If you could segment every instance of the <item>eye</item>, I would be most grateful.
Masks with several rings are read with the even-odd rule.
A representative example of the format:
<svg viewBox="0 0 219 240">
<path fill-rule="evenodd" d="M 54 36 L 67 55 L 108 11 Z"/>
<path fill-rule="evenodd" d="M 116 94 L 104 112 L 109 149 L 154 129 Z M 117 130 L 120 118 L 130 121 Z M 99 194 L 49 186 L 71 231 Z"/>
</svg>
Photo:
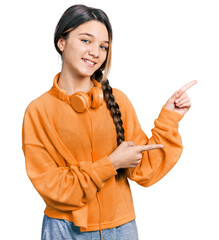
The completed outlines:
<svg viewBox="0 0 219 240">
<path fill-rule="evenodd" d="M 85 42 L 87 42 L 85 41 L 89 42 L 89 40 L 85 39 L 80 40 Z"/>
<path fill-rule="evenodd" d="M 103 47 L 104 50 L 108 50 L 108 47 L 102 46 L 100 47 Z"/>
</svg>

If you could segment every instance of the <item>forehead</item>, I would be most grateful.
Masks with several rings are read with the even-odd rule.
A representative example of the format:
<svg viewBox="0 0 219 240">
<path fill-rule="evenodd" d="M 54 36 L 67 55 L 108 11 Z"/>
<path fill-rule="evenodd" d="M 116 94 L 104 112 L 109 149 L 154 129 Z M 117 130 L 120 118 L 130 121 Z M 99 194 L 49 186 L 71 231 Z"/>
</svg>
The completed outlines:
<svg viewBox="0 0 219 240">
<path fill-rule="evenodd" d="M 97 39 L 101 41 L 107 41 L 109 40 L 108 35 L 108 31 L 106 27 L 103 23 L 102 23 L 98 21 L 92 20 L 87 22 L 86 22 L 82 24 L 72 31 L 71 30 L 70 35 L 75 36 L 81 36 L 79 35 L 79 34 L 83 33 L 87 33 L 91 34 Z M 86 36 L 84 35 L 80 35 L 82 36 Z"/>
</svg>

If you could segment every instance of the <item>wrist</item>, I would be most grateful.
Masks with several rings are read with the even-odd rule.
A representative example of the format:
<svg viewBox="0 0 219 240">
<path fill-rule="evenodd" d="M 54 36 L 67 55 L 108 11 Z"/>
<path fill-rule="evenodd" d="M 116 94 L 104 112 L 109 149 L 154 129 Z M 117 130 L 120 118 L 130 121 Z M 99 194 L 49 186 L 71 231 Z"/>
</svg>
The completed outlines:
<svg viewBox="0 0 219 240">
<path fill-rule="evenodd" d="M 118 167 L 114 158 L 110 155 L 108 157 L 112 164 L 115 170 L 119 169 L 118 168 Z"/>
</svg>

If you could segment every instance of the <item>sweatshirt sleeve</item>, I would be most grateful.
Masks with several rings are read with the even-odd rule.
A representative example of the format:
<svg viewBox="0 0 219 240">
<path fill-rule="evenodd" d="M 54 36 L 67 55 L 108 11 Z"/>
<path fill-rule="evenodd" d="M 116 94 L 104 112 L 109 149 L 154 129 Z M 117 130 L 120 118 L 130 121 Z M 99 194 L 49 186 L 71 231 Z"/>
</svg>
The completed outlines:
<svg viewBox="0 0 219 240">
<path fill-rule="evenodd" d="M 123 97 L 122 98 L 123 106 L 125 106 L 124 110 L 123 119 L 124 124 L 125 136 L 126 141 L 133 141 L 137 145 L 157 144 L 161 144 L 165 147 L 161 148 L 142 152 L 142 157 L 140 163 L 134 168 L 128 168 L 129 175 L 128 178 L 136 182 L 142 186 L 147 187 L 157 182 L 167 174 L 173 167 L 179 159 L 181 155 L 183 149 L 182 140 L 180 135 L 178 131 L 178 122 L 182 119 L 183 115 L 167 108 L 163 106 L 158 117 L 154 122 L 155 127 L 151 129 L 152 135 L 149 139 L 142 129 L 137 117 L 136 112 L 131 102 L 126 95 L 122 93 Z"/>
<path fill-rule="evenodd" d="M 49 133 L 45 131 L 46 126 L 42 126 L 42 119 L 39 118 L 39 113 L 26 110 L 23 121 L 22 130 L 22 147 L 25 158 L 25 163 L 27 174 L 34 187 L 44 200 L 47 205 L 58 210 L 65 211 L 73 211 L 82 207 L 96 196 L 96 192 L 100 191 L 103 187 L 106 181 L 117 174 L 117 173 L 107 155 L 94 162 L 84 161 L 76 161 L 72 154 L 65 149 L 63 151 L 65 155 L 60 154 L 60 144 L 54 145 L 49 140 Z M 66 162 L 71 162 L 71 166 L 67 166 Z"/>
</svg>

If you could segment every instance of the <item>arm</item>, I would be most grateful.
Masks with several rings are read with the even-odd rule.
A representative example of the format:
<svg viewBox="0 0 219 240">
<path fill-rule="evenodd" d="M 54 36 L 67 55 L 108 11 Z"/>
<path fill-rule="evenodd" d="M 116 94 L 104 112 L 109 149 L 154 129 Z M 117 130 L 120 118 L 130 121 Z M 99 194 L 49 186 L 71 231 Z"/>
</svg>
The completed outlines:
<svg viewBox="0 0 219 240">
<path fill-rule="evenodd" d="M 54 146 L 49 140 L 48 135 L 45 131 L 46 126 L 42 126 L 42 119 L 39 119 L 39 113 L 35 112 L 26 111 L 23 122 L 22 133 L 22 147 L 25 157 L 25 161 L 27 174 L 31 182 L 48 206 L 64 211 L 72 211 L 82 207 L 96 196 L 96 192 L 101 190 L 107 180 L 117 174 L 117 173 L 107 156 L 104 157 L 94 162 L 84 161 L 77 162 L 73 155 L 67 152 L 67 149 L 62 150 L 59 143 Z M 66 165 L 66 161 L 72 163 L 69 167 Z M 61 152 L 65 154 L 63 158 Z"/>
<path fill-rule="evenodd" d="M 162 148 L 143 152 L 141 161 L 136 168 L 129 168 L 130 175 L 130 179 L 137 182 L 140 185 L 147 187 L 157 182 L 167 174 L 173 167 L 179 159 L 183 149 L 181 137 L 178 131 L 178 122 L 181 117 L 179 114 L 172 111 L 164 107 L 163 106 L 158 118 L 154 121 L 155 127 L 151 130 L 152 134 L 150 140 L 140 128 L 136 136 L 133 137 L 132 140 L 135 144 L 162 144 L 165 146 Z"/>
<path fill-rule="evenodd" d="M 126 107 L 122 107 L 123 113 L 122 121 L 124 122 L 125 136 L 126 141 L 133 141 L 136 145 L 153 144 L 162 144 L 165 146 L 162 148 L 156 149 L 142 152 L 142 157 L 140 163 L 134 168 L 128 168 L 129 174 L 129 179 L 135 181 L 140 185 L 146 187 L 151 185 L 155 183 L 165 176 L 176 163 L 180 157 L 183 148 L 182 143 L 181 137 L 178 131 L 178 123 L 183 116 L 182 114 L 173 111 L 168 109 L 163 106 L 158 118 L 154 121 L 155 127 L 151 130 L 152 134 L 151 138 L 149 140 L 148 138 L 142 129 L 137 117 L 136 113 L 132 104 L 128 98 L 123 92 L 121 97 L 120 105 Z"/>
</svg>

